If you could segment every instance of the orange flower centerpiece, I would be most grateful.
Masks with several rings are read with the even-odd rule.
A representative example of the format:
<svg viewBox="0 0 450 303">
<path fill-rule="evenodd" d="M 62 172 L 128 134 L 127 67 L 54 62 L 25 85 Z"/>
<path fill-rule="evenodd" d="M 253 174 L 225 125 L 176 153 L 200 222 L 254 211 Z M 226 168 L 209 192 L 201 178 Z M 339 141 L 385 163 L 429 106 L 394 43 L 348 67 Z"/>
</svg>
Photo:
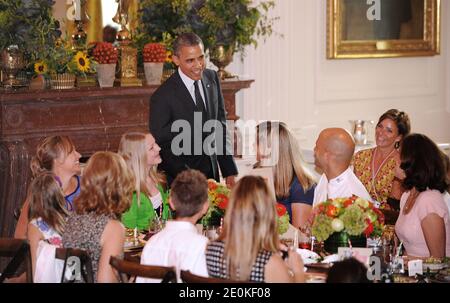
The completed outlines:
<svg viewBox="0 0 450 303">
<path fill-rule="evenodd" d="M 118 59 L 118 50 L 111 43 L 107 42 L 98 42 L 93 51 L 93 55 L 94 59 L 98 62 L 97 69 L 98 80 L 100 87 L 113 87 L 115 78 L 115 74 L 116 66 Z"/>
<path fill-rule="evenodd" d="M 340 198 L 330 199 L 321 203 L 315 207 L 313 212 L 314 216 L 312 226 L 312 235 L 319 241 L 325 241 L 325 250 L 332 253 L 336 252 L 338 247 L 345 247 L 351 245 L 357 247 L 366 247 L 366 237 L 378 237 L 382 235 L 384 228 L 384 217 L 380 210 L 375 207 L 373 203 L 358 197 L 354 196 L 348 198 Z"/>
<path fill-rule="evenodd" d="M 230 189 L 229 189 L 223 184 L 219 183 L 212 179 L 208 179 L 208 191 L 209 207 L 208 211 L 201 220 L 201 224 L 205 227 L 212 226 L 221 226 L 221 220 L 225 214 L 225 211 L 228 205 L 230 193 Z"/>
<path fill-rule="evenodd" d="M 277 228 L 278 234 L 282 235 L 283 234 L 287 232 L 289 228 L 289 215 L 285 206 L 277 201 L 276 205 L 277 215 Z"/>
<path fill-rule="evenodd" d="M 145 72 L 146 80 L 148 85 L 157 84 L 161 83 L 162 76 L 164 63 L 167 58 L 167 52 L 166 48 L 163 44 L 159 43 L 148 43 L 144 46 L 143 50 L 144 72 Z"/>
</svg>

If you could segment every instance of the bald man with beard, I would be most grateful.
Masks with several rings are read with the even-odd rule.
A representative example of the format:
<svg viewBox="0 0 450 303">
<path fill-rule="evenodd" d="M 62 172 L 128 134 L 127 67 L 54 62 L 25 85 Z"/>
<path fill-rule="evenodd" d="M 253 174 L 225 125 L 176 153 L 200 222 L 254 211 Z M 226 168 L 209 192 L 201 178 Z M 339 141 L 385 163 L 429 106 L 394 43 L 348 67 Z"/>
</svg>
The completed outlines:
<svg viewBox="0 0 450 303">
<path fill-rule="evenodd" d="M 350 197 L 353 195 L 372 201 L 372 200 L 364 185 L 359 180 L 353 172 L 353 170 L 350 166 L 355 147 L 354 141 L 351 135 L 345 130 L 341 128 L 327 128 L 321 132 L 317 140 L 314 150 L 315 165 L 323 173 L 315 190 L 313 206 L 325 201 L 330 198 L 331 199 L 342 197 Z"/>
</svg>

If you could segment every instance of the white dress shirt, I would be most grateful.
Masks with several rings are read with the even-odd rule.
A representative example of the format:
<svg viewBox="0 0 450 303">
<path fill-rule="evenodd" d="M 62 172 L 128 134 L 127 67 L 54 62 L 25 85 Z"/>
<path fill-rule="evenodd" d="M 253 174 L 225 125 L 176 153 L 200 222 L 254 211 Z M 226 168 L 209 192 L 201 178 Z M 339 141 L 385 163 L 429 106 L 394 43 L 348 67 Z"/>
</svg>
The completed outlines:
<svg viewBox="0 0 450 303">
<path fill-rule="evenodd" d="M 150 238 L 145 246 L 141 256 L 141 264 L 147 265 L 166 266 L 172 266 L 176 268 L 177 274 L 177 279 L 180 283 L 180 270 L 187 270 L 196 275 L 208 277 L 206 264 L 205 251 L 208 240 L 205 236 L 199 234 L 195 226 L 189 222 L 181 221 L 168 221 L 164 229 Z M 138 277 L 135 283 L 158 283 L 162 280 L 156 279 L 150 279 Z"/>
<path fill-rule="evenodd" d="M 194 82 L 196 82 L 182 72 L 181 68 L 178 68 L 178 71 L 181 78 L 184 84 L 188 90 L 191 96 L 194 103 L 195 104 L 196 104 L 195 93 L 195 89 Z M 206 109 L 206 102 L 204 93 L 203 88 L 202 81 L 200 80 L 198 80 L 198 82 L 200 93 L 204 103 Z"/>
<path fill-rule="evenodd" d="M 313 206 L 325 201 L 329 198 L 332 199 L 337 198 L 341 198 L 350 197 L 354 195 L 367 200 L 372 202 L 372 200 L 364 185 L 360 181 L 353 172 L 352 166 L 350 167 L 334 179 L 328 180 L 325 174 L 322 174 L 318 184 L 315 189 L 313 204 Z"/>
</svg>

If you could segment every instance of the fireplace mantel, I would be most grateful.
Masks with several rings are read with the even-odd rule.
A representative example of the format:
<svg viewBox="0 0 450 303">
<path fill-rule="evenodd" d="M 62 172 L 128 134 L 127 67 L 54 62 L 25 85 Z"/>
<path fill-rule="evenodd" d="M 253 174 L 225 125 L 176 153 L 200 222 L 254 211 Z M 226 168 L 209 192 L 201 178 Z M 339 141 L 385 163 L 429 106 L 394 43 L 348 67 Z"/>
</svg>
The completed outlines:
<svg viewBox="0 0 450 303">
<path fill-rule="evenodd" d="M 128 131 L 147 131 L 149 120 L 149 98 L 158 86 L 144 86 L 142 87 L 108 88 L 79 88 L 68 90 L 55 90 L 0 92 L 0 237 L 9 237 L 13 235 L 16 223 L 14 216 L 14 210 L 22 205 L 25 198 L 31 175 L 29 164 L 38 143 L 45 137 L 58 134 L 70 136 L 83 157 L 88 157 L 97 151 L 104 150 L 117 151 L 121 135 Z M 254 80 L 239 81 L 235 80 L 221 82 L 228 118 L 234 121 L 238 119 L 235 109 L 235 95 L 240 90 L 249 87 Z"/>
</svg>

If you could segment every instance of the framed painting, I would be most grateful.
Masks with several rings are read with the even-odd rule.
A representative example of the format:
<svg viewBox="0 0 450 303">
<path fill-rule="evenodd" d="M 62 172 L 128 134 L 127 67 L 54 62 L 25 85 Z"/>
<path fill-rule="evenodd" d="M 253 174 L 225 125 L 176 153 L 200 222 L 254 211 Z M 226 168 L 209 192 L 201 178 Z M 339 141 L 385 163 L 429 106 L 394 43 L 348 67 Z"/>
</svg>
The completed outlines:
<svg viewBox="0 0 450 303">
<path fill-rule="evenodd" d="M 405 57 L 410 56 L 431 56 L 439 54 L 440 50 L 440 0 L 327 0 L 327 59 L 356 58 Z"/>
</svg>

